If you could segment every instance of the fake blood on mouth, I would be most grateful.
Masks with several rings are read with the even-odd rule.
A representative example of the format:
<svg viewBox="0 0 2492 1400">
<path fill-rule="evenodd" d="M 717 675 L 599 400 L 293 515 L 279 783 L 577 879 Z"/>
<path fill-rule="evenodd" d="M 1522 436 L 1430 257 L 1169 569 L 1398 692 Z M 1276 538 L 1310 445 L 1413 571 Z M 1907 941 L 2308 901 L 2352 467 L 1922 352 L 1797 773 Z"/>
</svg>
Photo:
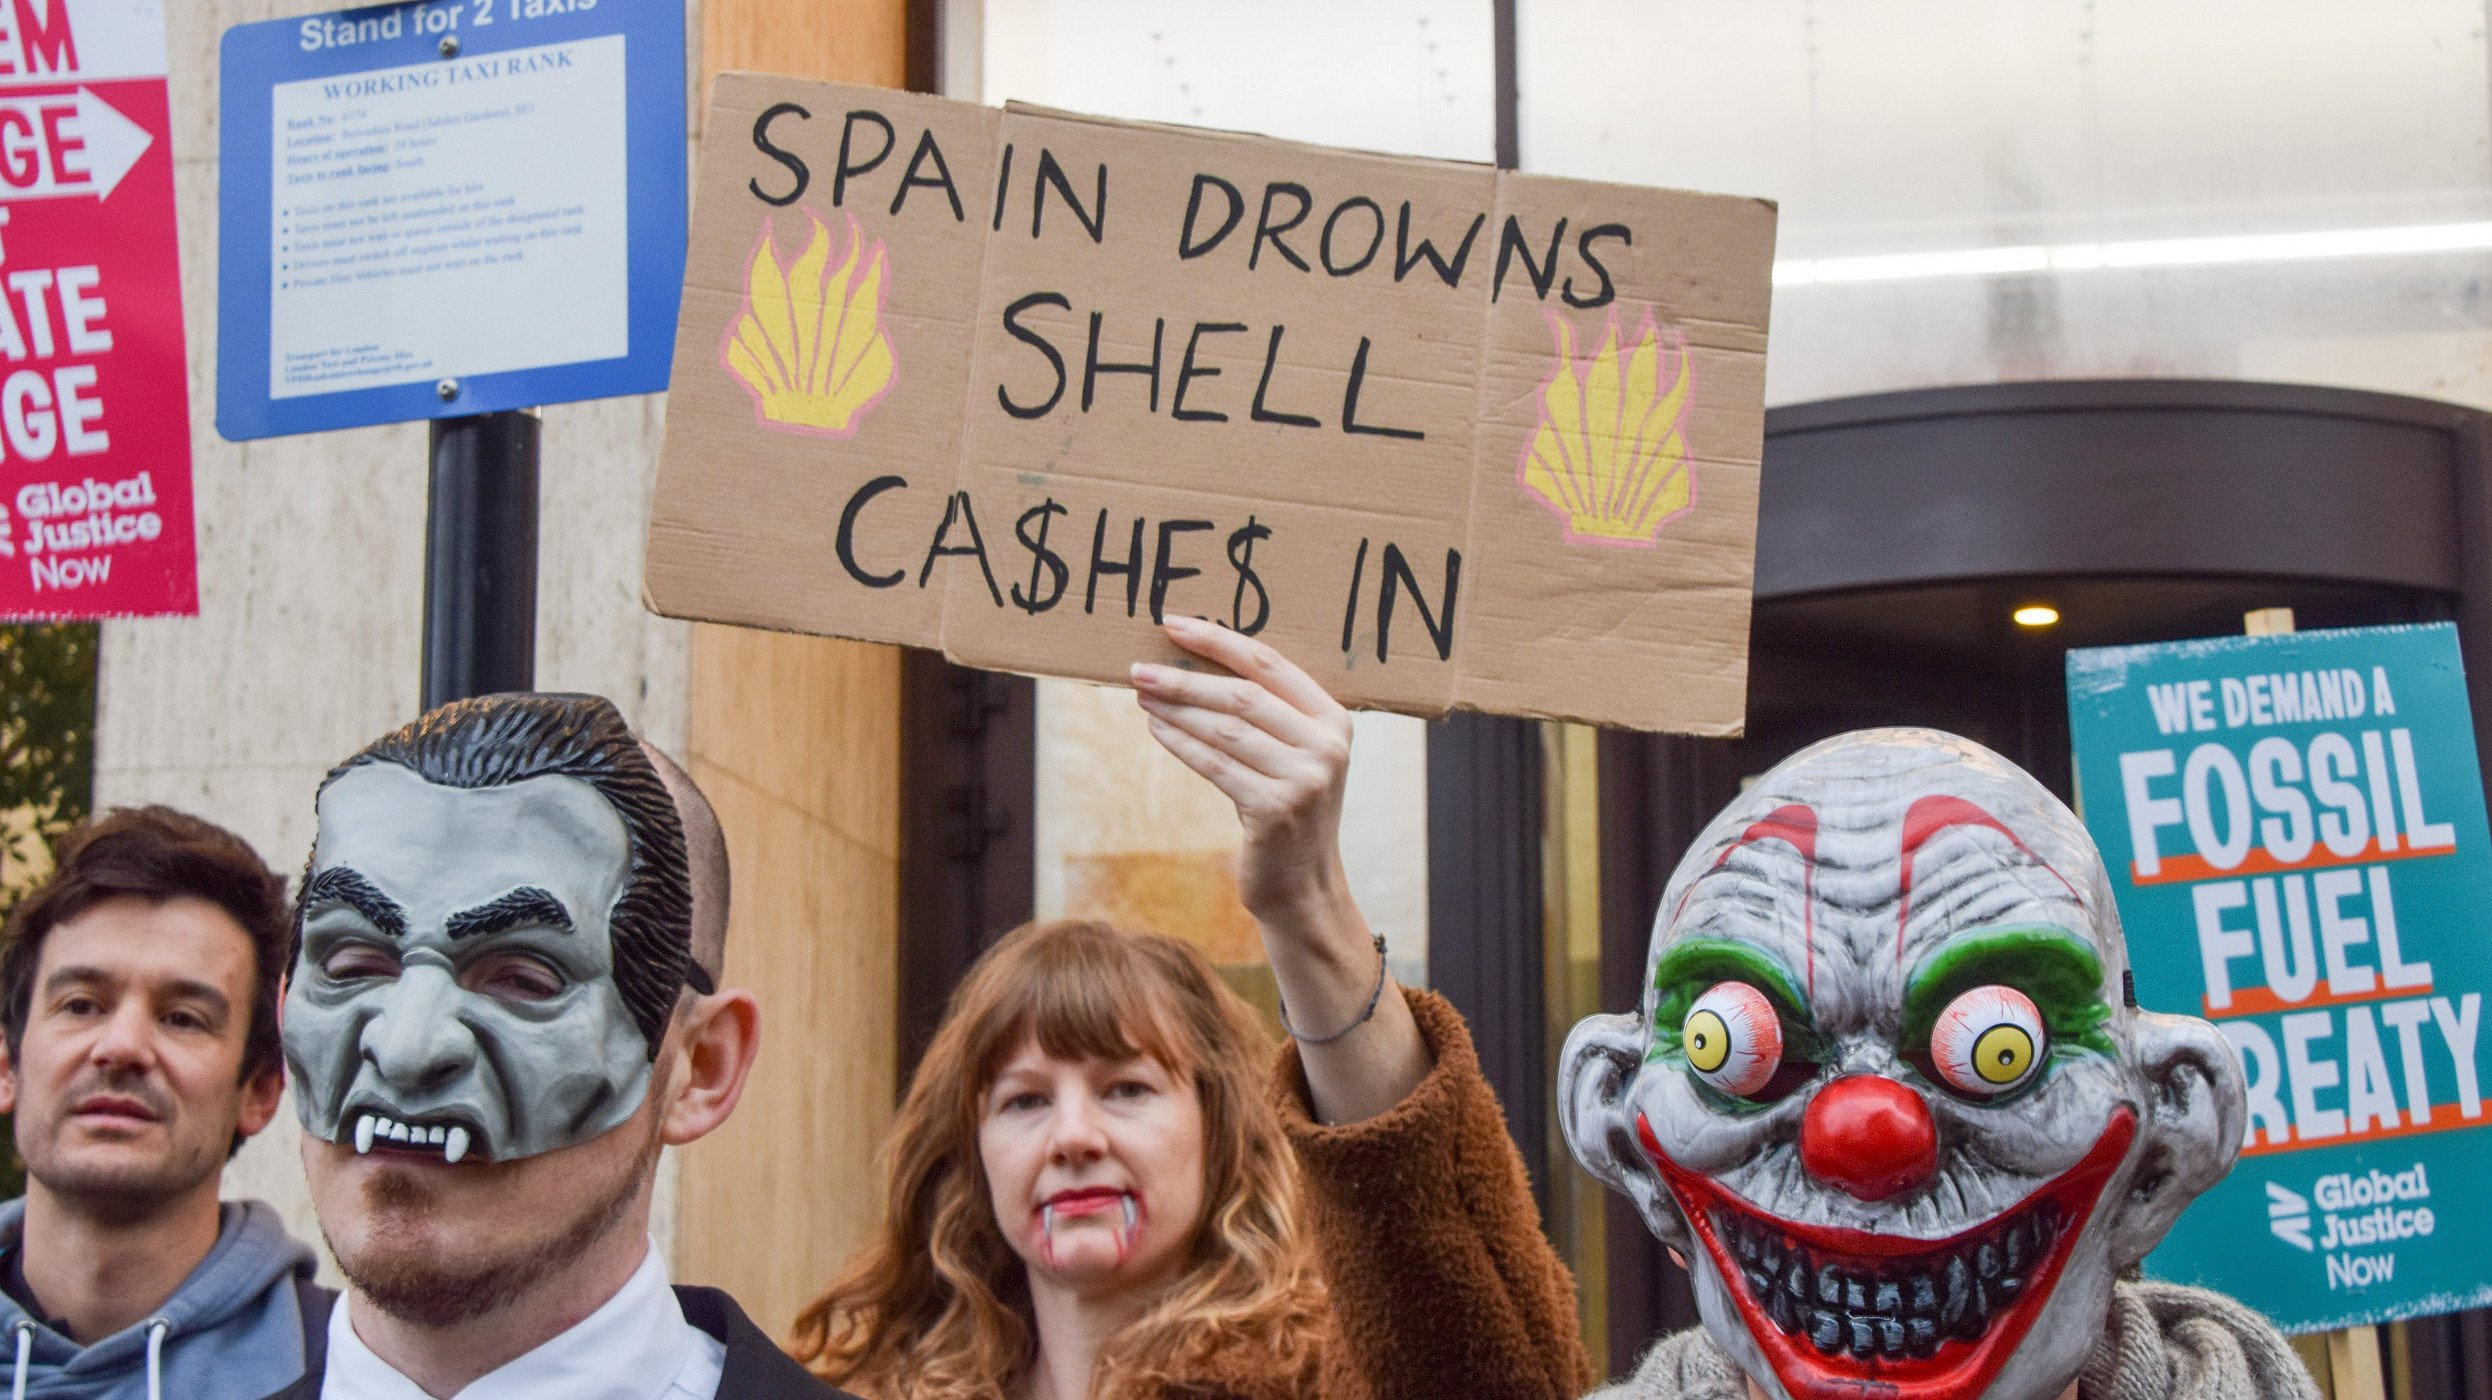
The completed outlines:
<svg viewBox="0 0 2492 1400">
<path fill-rule="evenodd" d="M 1059 1222 L 1111 1213 L 1117 1265 L 1121 1266 L 1129 1256 L 1139 1232 L 1140 1200 L 1133 1193 L 1113 1188 L 1101 1187 L 1059 1192 L 1042 1203 L 1037 1213 L 1042 1253 L 1051 1266 L 1056 1262 L 1056 1238 Z"/>
<path fill-rule="evenodd" d="M 1636 1132 L 1720 1276 L 1746 1328 L 1793 1400 L 1968 1400 L 1984 1391 L 2038 1317 L 2102 1191 L 2124 1159 L 2135 1134 L 2135 1114 L 2121 1107 L 2082 1160 L 2008 1210 L 1952 1237 L 1932 1240 L 1807 1224 L 1768 1215 L 1734 1196 L 1718 1183 L 1670 1160 L 1640 1113 Z"/>
</svg>

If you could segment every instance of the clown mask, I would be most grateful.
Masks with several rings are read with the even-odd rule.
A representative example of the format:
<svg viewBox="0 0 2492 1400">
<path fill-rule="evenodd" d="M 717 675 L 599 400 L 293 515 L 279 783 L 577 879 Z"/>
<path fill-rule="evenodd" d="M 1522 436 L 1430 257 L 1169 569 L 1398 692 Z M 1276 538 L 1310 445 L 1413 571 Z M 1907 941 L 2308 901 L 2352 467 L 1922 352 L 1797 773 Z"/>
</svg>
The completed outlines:
<svg viewBox="0 0 2492 1400">
<path fill-rule="evenodd" d="M 627 1121 L 644 1101 L 664 1022 L 688 976 L 689 893 L 681 828 L 659 776 L 610 704 L 591 696 L 500 696 L 443 707 L 334 771 L 318 798 L 319 833 L 298 910 L 298 946 L 286 1000 L 282 1039 L 305 1131 L 362 1152 L 412 1153 L 445 1165 L 509 1160 L 583 1143 Z"/>
<path fill-rule="evenodd" d="M 2184 1205 L 2228 1171 L 2242 1139 L 2246 1098 L 2235 1055 L 2207 1022 L 2138 1012 L 2126 995 L 2126 950 L 2099 855 L 2079 821 L 2034 779 L 1976 744 L 1928 730 L 1877 730 L 1844 735 L 1808 748 L 1767 774 L 1705 830 L 1672 877 L 1656 921 L 1640 1011 L 1587 1018 L 1569 1038 L 1561 1070 L 1561 1110 L 1568 1143 L 1587 1170 L 1634 1198 L 1653 1231 L 1687 1258 L 1707 1331 L 1752 1379 L 1791 1400 L 2052 1400 L 2072 1383 L 2102 1332 L 2115 1277 L 2156 1245 Z"/>
</svg>

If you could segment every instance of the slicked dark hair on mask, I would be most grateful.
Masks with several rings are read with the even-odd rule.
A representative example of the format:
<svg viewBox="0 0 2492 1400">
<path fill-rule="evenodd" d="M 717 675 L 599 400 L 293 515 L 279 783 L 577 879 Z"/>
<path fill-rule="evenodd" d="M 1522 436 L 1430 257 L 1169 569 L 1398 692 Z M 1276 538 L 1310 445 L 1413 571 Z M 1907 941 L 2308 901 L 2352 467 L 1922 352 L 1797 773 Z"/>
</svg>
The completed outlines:
<svg viewBox="0 0 2492 1400">
<path fill-rule="evenodd" d="M 476 697 L 441 706 L 347 759 L 323 778 L 322 790 L 353 769 L 375 763 L 393 763 L 436 785 L 465 789 L 495 788 L 549 775 L 573 778 L 592 785 L 618 814 L 629 837 L 630 870 L 609 922 L 615 982 L 653 1058 L 690 970 L 691 895 L 684 836 L 673 800 L 643 748 L 611 701 L 595 695 L 516 693 Z M 294 959 L 300 955 L 303 910 L 297 905 Z"/>
</svg>

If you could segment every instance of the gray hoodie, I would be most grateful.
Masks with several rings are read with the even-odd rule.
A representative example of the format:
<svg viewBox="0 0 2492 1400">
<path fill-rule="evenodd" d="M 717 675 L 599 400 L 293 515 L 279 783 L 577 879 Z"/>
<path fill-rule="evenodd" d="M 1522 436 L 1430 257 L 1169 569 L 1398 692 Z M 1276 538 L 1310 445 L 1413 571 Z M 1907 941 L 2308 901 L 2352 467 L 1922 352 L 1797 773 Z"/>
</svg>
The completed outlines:
<svg viewBox="0 0 2492 1400">
<path fill-rule="evenodd" d="M 154 1317 L 82 1349 L 0 1292 L 0 1397 L 27 1400 L 254 1400 L 291 1384 L 302 1373 L 304 1344 L 298 1281 L 309 1281 L 317 1265 L 312 1251 L 286 1234 L 273 1208 L 255 1201 L 224 1203 L 217 1242 Z M 0 1204 L 0 1249 L 20 1244 L 23 1199 Z"/>
</svg>

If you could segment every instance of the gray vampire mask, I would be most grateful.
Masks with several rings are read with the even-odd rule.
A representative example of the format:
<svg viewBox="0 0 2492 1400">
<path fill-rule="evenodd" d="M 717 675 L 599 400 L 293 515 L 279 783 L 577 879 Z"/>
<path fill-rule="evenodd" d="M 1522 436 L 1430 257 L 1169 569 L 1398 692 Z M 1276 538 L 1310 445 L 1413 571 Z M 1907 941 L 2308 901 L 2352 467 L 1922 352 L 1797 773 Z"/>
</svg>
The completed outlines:
<svg viewBox="0 0 2492 1400">
<path fill-rule="evenodd" d="M 2075 816 L 2030 776 L 1974 743 L 1929 730 L 1873 730 L 1825 740 L 1771 770 L 1704 831 L 1674 874 L 1656 919 L 1639 1011 L 1588 1018 L 1570 1035 L 1560 1071 L 1563 1130 L 1583 1166 L 1636 1201 L 1649 1226 L 1688 1259 L 1706 1330 L 1753 1379 L 1790 1400 L 2049 1400 L 2071 1384 L 2104 1329 L 2114 1277 L 2156 1245 L 2186 1203 L 2229 1171 L 2244 1134 L 2245 1092 L 2236 1056 L 2208 1022 L 2136 1011 L 2125 996 L 2126 950 L 2099 853 Z"/>
<path fill-rule="evenodd" d="M 298 902 L 296 942 L 283 1019 L 283 1045 L 306 1132 L 357 1149 L 435 1153 L 441 1161 L 506 1161 L 587 1141 L 625 1122 L 643 1102 L 661 1035 L 683 986 L 708 987 L 689 956 L 691 904 L 684 838 L 672 799 L 648 757 L 609 701 L 591 696 L 516 694 L 455 702 L 378 741 L 330 772 L 319 791 L 317 840 Z"/>
</svg>

